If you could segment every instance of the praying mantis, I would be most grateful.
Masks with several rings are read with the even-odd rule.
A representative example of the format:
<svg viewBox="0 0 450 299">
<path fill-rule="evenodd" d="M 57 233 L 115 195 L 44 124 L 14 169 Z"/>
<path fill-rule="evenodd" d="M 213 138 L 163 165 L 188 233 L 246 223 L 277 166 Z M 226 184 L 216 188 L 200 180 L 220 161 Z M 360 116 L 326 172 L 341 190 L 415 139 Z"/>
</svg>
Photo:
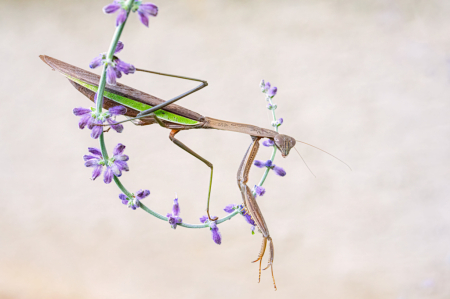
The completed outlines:
<svg viewBox="0 0 450 299">
<path fill-rule="evenodd" d="M 261 248 L 257 258 L 254 262 L 259 262 L 259 281 L 261 277 L 261 265 L 268 241 L 270 255 L 266 269 L 270 267 L 274 286 L 276 288 L 273 272 L 274 249 L 273 242 L 266 223 L 252 191 L 247 184 L 250 170 L 259 148 L 259 142 L 261 138 L 267 138 L 273 140 L 276 147 L 283 157 L 287 157 L 290 151 L 296 144 L 296 140 L 292 137 L 278 133 L 274 131 L 251 125 L 206 117 L 173 103 L 207 86 L 207 82 L 202 80 L 180 76 L 138 69 L 135 70 L 155 74 L 200 82 L 199 86 L 176 97 L 166 101 L 119 83 L 115 86 L 107 85 L 104 94 L 103 105 L 104 109 L 123 104 L 127 109 L 126 116 L 131 118 L 134 124 L 143 126 L 157 123 L 162 127 L 170 130 L 169 139 L 176 145 L 201 161 L 210 168 L 210 179 L 206 211 L 210 221 L 216 221 L 217 217 L 211 218 L 209 211 L 213 173 L 213 165 L 184 144 L 175 137 L 180 131 L 194 129 L 212 129 L 237 132 L 251 136 L 252 142 L 240 164 L 237 174 L 237 183 L 242 195 L 244 208 L 250 215 L 263 237 Z M 95 95 L 98 89 L 99 76 L 90 72 L 45 55 L 40 55 L 42 61 L 65 76 L 76 89 L 94 102 Z"/>
</svg>

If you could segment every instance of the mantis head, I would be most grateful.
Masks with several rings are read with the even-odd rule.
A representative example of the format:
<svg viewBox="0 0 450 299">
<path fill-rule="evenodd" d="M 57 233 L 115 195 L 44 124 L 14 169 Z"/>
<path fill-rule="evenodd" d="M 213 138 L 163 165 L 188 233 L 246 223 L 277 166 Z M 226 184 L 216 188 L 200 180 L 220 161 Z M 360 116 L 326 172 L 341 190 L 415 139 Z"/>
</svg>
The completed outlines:
<svg viewBox="0 0 450 299">
<path fill-rule="evenodd" d="M 273 139 L 277 148 L 279 149 L 283 157 L 289 156 L 288 155 L 291 149 L 295 146 L 296 142 L 297 141 L 293 138 L 289 136 L 281 134 L 277 134 Z"/>
</svg>

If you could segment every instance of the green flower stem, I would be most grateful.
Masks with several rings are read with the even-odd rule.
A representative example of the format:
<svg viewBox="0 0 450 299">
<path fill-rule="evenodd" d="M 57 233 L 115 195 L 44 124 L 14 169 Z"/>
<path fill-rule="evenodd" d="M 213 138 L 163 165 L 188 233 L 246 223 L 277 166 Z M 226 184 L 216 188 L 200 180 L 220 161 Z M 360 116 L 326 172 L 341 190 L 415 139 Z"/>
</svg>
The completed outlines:
<svg viewBox="0 0 450 299">
<path fill-rule="evenodd" d="M 117 44 L 119 40 L 132 7 L 134 0 L 129 0 L 128 5 L 127 13 L 127 17 L 123 23 L 117 27 L 110 45 L 109 49 L 107 53 L 107 61 L 112 61 Z M 107 64 L 104 64 L 103 67 L 99 83 L 99 89 L 98 87 L 96 107 L 98 113 L 102 113 L 103 99 L 103 94 L 105 90 L 106 80 L 106 76 Z M 168 218 L 150 209 L 146 206 L 140 202 L 140 208 L 157 218 L 168 222 Z M 130 199 L 134 197 L 132 193 L 127 190 L 116 176 L 113 176 L 114 181 L 120 190 Z M 105 161 L 109 159 L 105 144 L 103 132 L 99 138 L 100 145 L 102 154 Z M 194 224 L 182 223 L 177 225 L 188 228 L 204 228 L 209 227 L 209 223 L 201 224 Z M 216 224 L 219 224 L 239 214 L 239 210 L 238 210 L 216 221 Z"/>
<path fill-rule="evenodd" d="M 127 16 L 124 22 L 118 26 L 117 26 L 107 54 L 107 61 L 112 61 L 116 47 L 126 23 L 133 4 L 135 0 L 129 0 L 127 6 Z M 106 81 L 106 70 L 108 65 L 104 63 L 102 73 L 100 79 L 99 86 L 97 94 L 97 100 L 96 107 L 98 112 L 101 113 L 102 109 L 103 99 L 103 94 L 105 89 Z"/>
<path fill-rule="evenodd" d="M 267 177 L 270 170 L 270 168 L 266 168 L 266 169 L 258 185 L 259 186 L 261 187 L 264 183 Z M 273 162 L 275 158 L 277 150 L 276 146 L 274 144 L 272 154 L 270 160 Z M 271 109 L 273 118 L 274 121 L 278 120 L 276 118 L 275 109 Z M 272 99 L 269 98 L 269 102 L 272 106 L 273 104 Z M 254 190 L 253 192 L 253 196 L 256 196 L 256 192 Z M 278 126 L 275 127 L 276 132 L 278 132 Z"/>
<path fill-rule="evenodd" d="M 140 203 L 140 208 L 159 219 L 166 221 L 168 221 L 168 218 L 160 214 L 153 211 L 144 205 L 145 204 Z M 189 228 L 194 228 L 196 229 L 209 227 L 209 223 L 199 224 L 194 224 L 182 223 L 177 225 L 182 227 Z M 215 224 L 219 224 L 225 221 L 230 219 L 239 214 L 240 210 L 237 210 L 223 218 L 217 220 Z"/>
<path fill-rule="evenodd" d="M 132 198 L 134 197 L 133 194 L 128 191 L 123 185 L 118 178 L 114 175 L 113 177 L 114 181 L 119 188 L 127 197 L 131 199 Z"/>
</svg>

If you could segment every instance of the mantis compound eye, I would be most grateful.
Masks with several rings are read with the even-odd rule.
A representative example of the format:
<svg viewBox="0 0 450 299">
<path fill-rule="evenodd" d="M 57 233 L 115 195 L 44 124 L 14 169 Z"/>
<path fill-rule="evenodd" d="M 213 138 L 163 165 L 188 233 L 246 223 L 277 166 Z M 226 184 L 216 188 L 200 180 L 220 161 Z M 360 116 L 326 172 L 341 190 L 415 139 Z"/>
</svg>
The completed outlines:
<svg viewBox="0 0 450 299">
<path fill-rule="evenodd" d="M 274 139 L 275 144 L 280 151 L 283 157 L 289 156 L 288 155 L 291 149 L 295 146 L 296 142 L 297 141 L 293 138 L 289 136 L 281 134 L 279 134 L 275 136 Z"/>
</svg>

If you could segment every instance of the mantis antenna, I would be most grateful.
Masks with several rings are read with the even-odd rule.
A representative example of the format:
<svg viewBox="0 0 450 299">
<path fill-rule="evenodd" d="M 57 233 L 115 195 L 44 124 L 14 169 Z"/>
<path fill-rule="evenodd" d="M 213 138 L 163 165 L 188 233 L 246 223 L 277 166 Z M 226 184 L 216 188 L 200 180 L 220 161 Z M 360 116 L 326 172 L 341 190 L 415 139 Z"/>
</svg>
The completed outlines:
<svg viewBox="0 0 450 299">
<path fill-rule="evenodd" d="M 346 163 L 340 159 L 324 150 L 317 147 L 308 143 L 302 141 L 296 140 L 298 142 L 308 145 L 317 149 L 333 157 L 339 161 L 344 164 L 352 171 L 352 168 Z"/>
<path fill-rule="evenodd" d="M 312 171 L 302 156 L 296 148 L 294 147 L 295 150 L 299 155 L 303 161 L 305 165 L 314 177 L 317 178 L 316 176 Z"/>
</svg>

